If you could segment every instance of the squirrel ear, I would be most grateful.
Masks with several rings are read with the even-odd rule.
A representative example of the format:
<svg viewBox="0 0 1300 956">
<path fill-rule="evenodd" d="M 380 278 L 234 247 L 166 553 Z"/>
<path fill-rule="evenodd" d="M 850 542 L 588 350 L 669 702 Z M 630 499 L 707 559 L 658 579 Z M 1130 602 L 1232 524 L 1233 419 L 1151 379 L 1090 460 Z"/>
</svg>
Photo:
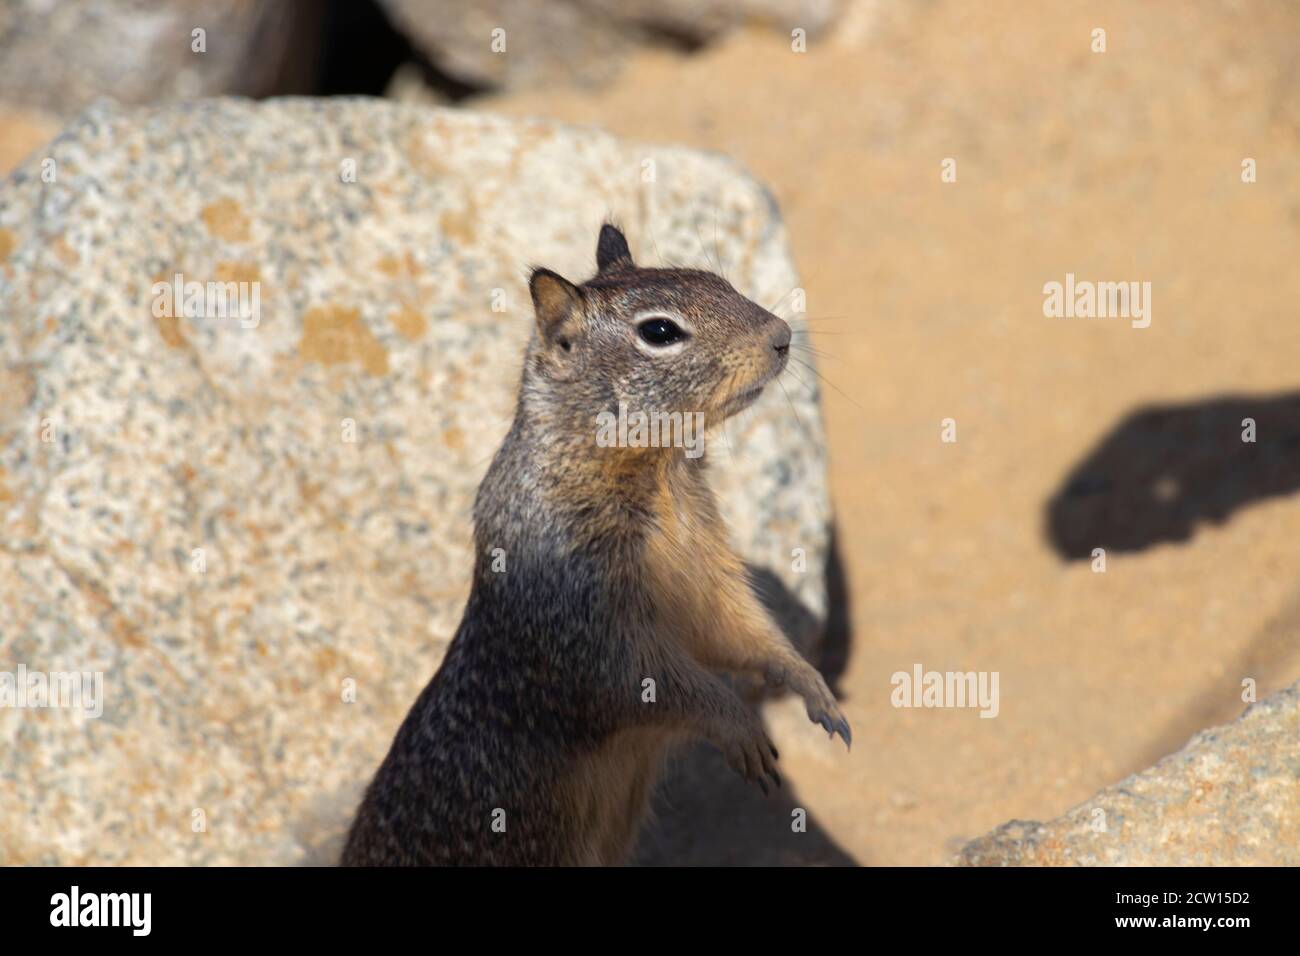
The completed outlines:
<svg viewBox="0 0 1300 956">
<path fill-rule="evenodd" d="M 612 224 L 606 222 L 600 230 L 596 252 L 598 272 L 602 273 L 616 269 L 632 268 L 634 265 L 626 239 L 622 232 Z"/>
<path fill-rule="evenodd" d="M 581 307 L 582 299 L 580 290 L 573 284 L 555 272 L 544 268 L 537 268 L 532 272 L 529 282 L 530 293 L 534 304 L 539 331 L 549 340 L 567 318 Z"/>
</svg>

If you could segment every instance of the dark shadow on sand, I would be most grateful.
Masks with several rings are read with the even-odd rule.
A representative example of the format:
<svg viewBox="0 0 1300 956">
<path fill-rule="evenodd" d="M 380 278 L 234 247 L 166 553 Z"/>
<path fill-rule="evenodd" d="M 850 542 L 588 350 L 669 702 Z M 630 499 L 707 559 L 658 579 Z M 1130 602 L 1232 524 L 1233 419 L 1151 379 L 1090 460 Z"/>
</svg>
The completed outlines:
<svg viewBox="0 0 1300 956">
<path fill-rule="evenodd" d="M 1300 392 L 1252 397 L 1226 396 L 1185 404 L 1140 409 L 1122 420 L 1068 475 L 1046 505 L 1046 534 L 1053 548 L 1066 560 L 1089 559 L 1095 547 L 1117 552 L 1139 551 L 1159 543 L 1187 541 L 1202 522 L 1225 522 L 1236 510 L 1261 499 L 1300 492 Z M 1246 418 L 1255 421 L 1255 442 L 1242 441 Z"/>
<path fill-rule="evenodd" d="M 1300 492 L 1300 391 L 1260 396 L 1219 396 L 1193 402 L 1144 408 L 1127 415 L 1072 469 L 1045 507 L 1046 538 L 1065 560 L 1090 560 L 1094 547 L 1113 552 L 1137 552 L 1158 544 L 1191 540 L 1200 524 L 1226 522 L 1239 509 L 1261 500 Z M 1260 700 L 1293 679 L 1300 656 L 1300 590 L 1296 592 L 1218 678 L 1206 682 L 1173 720 L 1156 732 L 1149 747 L 1126 770 L 1135 773 L 1183 747 L 1195 732 L 1236 718 L 1248 704 L 1241 699 L 1243 679 L 1254 679 Z M 1254 442 L 1242 441 L 1250 419 L 1254 424 Z"/>
<path fill-rule="evenodd" d="M 675 761 L 658 788 L 653 817 L 645 827 L 632 861 L 635 866 L 855 866 L 858 862 L 846 852 L 808 815 L 806 832 L 793 832 L 792 815 L 800 805 L 790 779 L 766 797 L 756 785 L 747 783 L 727 767 L 720 753 L 703 744 L 694 746 Z"/>
</svg>

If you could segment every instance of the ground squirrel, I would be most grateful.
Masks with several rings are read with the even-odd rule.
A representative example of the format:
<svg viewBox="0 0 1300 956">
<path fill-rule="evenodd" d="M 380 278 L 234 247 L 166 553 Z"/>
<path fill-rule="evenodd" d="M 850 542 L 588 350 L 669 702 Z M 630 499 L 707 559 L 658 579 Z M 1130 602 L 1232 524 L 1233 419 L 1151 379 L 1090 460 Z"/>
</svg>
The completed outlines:
<svg viewBox="0 0 1300 956">
<path fill-rule="evenodd" d="M 598 414 L 615 410 L 700 412 L 710 428 L 749 405 L 786 365 L 791 333 L 787 324 L 708 271 L 638 268 L 619 229 L 606 223 L 598 236 L 596 276 L 579 286 L 542 267 L 529 280 L 536 321 L 525 355 L 516 416 L 479 489 L 474 509 L 476 560 L 464 617 L 438 671 L 413 705 L 362 802 L 343 851 L 344 865 L 455 864 L 615 864 L 627 858 L 659 767 L 674 744 L 697 737 L 715 744 L 732 768 L 767 791 L 778 757 L 758 717 L 717 672 L 749 673 L 802 695 L 810 719 L 850 742 L 850 730 L 823 678 L 794 649 L 753 594 L 743 562 L 734 554 L 706 478 L 705 457 L 689 457 L 681 447 L 623 447 L 595 441 Z"/>
</svg>

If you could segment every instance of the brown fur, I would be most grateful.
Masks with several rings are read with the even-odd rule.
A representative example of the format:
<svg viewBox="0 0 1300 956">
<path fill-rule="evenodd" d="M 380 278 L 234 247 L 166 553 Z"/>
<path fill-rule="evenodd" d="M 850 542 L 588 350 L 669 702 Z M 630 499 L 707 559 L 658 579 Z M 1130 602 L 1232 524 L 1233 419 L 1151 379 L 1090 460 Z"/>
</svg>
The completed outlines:
<svg viewBox="0 0 1300 956">
<path fill-rule="evenodd" d="M 734 554 L 707 480 L 705 458 L 688 458 L 680 448 L 601 447 L 594 439 L 595 415 L 625 405 L 632 411 L 698 410 L 712 428 L 748 404 L 785 365 L 789 327 L 708 272 L 637 269 L 618 230 L 606 225 L 600 233 L 597 276 L 578 287 L 548 270 L 536 270 L 530 283 L 538 322 L 525 359 L 516 421 L 481 486 L 475 508 L 477 555 L 473 586 L 462 624 L 440 669 L 412 708 L 367 793 L 349 835 L 344 863 L 613 864 L 631 852 L 659 767 L 679 742 L 698 737 L 715 744 L 735 771 L 766 789 L 778 758 L 757 717 L 719 673 L 750 673 L 803 696 L 810 719 L 849 741 L 849 728 L 822 678 L 793 648 L 752 593 L 744 563 Z M 682 328 L 674 342 L 651 342 L 642 326 L 666 317 Z M 491 567 L 497 547 L 513 562 L 503 574 Z M 654 681 L 654 701 L 642 699 L 646 680 Z"/>
</svg>

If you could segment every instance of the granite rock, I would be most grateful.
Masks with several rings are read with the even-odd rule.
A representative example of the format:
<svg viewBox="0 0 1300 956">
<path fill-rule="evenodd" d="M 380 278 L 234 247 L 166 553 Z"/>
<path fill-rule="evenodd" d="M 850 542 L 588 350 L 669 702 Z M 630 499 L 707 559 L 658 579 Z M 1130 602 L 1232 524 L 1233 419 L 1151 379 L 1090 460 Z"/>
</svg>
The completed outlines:
<svg viewBox="0 0 1300 956">
<path fill-rule="evenodd" d="M 625 55 L 636 45 L 656 43 L 688 49 L 716 39 L 742 24 L 763 24 L 788 34 L 798 27 L 814 38 L 834 21 L 843 0 L 551 0 L 545 4 L 527 0 L 485 0 L 471 4 L 456 4 L 441 0 L 380 0 L 390 19 L 439 69 L 465 83 L 488 87 L 532 87 L 560 82 L 599 83 L 615 76 Z"/>
<path fill-rule="evenodd" d="M 581 279 L 593 271 L 595 233 L 606 214 L 619 217 L 643 262 L 721 263 L 737 287 L 765 304 L 776 303 L 798 283 L 772 197 L 732 160 L 683 149 L 634 145 L 594 130 L 363 100 L 284 99 L 257 104 L 231 99 L 139 110 L 99 103 L 53 140 L 54 182 L 31 160 L 0 185 L 0 671 L 101 671 L 103 716 L 66 710 L 0 708 L 0 864 L 266 864 L 332 862 L 343 828 L 406 710 L 435 668 L 458 621 L 469 585 L 472 495 L 512 415 L 521 351 L 532 321 L 524 277 L 533 262 Z M 829 511 L 817 395 L 792 383 L 770 392 L 706 449 L 738 549 L 808 619 L 823 620 Z M 247 293 L 248 310 L 221 318 L 218 299 L 176 316 L 165 291 L 175 278 Z M 792 569 L 793 549 L 805 551 L 806 571 Z"/>
<path fill-rule="evenodd" d="M 1104 790 L 1052 822 L 1012 821 L 961 849 L 957 862 L 969 866 L 1189 866 L 1300 865 L 1300 683 L 1249 707 L 1236 722 L 1198 733 L 1182 750 Z"/>
<path fill-rule="evenodd" d="M 272 90 L 312 44 L 304 30 L 316 21 L 307 5 L 267 0 L 0 0 L 0 97 L 13 104 L 38 107 L 65 117 L 74 114 L 102 95 L 126 104 L 141 104 L 229 93 L 252 95 Z M 193 33 L 204 30 L 200 50 Z"/>
</svg>

